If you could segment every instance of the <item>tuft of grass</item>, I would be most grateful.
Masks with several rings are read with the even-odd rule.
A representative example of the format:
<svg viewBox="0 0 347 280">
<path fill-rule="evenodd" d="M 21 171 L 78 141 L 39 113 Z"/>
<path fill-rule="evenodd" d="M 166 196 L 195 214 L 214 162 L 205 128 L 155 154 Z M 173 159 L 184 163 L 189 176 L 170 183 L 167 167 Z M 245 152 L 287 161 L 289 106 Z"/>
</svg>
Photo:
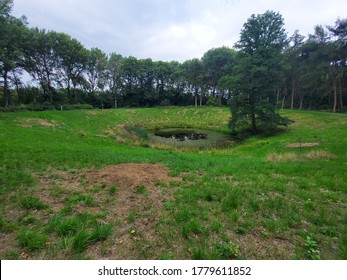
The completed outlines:
<svg viewBox="0 0 347 280">
<path fill-rule="evenodd" d="M 39 198 L 33 196 L 29 196 L 21 199 L 20 204 L 23 209 L 32 210 L 42 210 L 48 208 L 48 206 L 42 202 Z"/>
<path fill-rule="evenodd" d="M 134 223 L 137 217 L 137 213 L 134 211 L 130 211 L 127 216 L 127 221 L 130 223 Z"/>
<path fill-rule="evenodd" d="M 146 187 L 147 186 L 141 185 L 136 188 L 136 192 L 137 194 L 148 195 L 148 191 Z"/>
<path fill-rule="evenodd" d="M 192 248 L 192 259 L 195 260 L 206 260 L 208 257 L 208 253 L 206 251 L 205 247 L 199 246 Z"/>
<path fill-rule="evenodd" d="M 238 189 L 234 189 L 233 191 L 226 196 L 225 197 L 222 201 L 221 208 L 223 212 L 229 212 L 232 210 L 236 210 L 242 203 L 242 197 L 241 193 Z"/>
<path fill-rule="evenodd" d="M 56 232 L 59 236 L 69 236 L 73 235 L 78 232 L 81 228 L 85 228 L 87 226 L 86 225 L 83 219 L 82 220 L 80 216 L 66 216 L 58 214 L 53 217 L 52 218 L 49 222 L 48 226 L 48 230 Z"/>
<path fill-rule="evenodd" d="M 47 231 L 56 233 L 61 239 L 62 245 L 63 250 L 68 251 L 66 252 L 72 251 L 75 253 L 82 253 L 90 244 L 101 241 L 106 240 L 111 234 L 113 230 L 113 226 L 110 224 L 103 224 L 97 221 L 100 215 L 91 215 L 87 213 L 73 214 L 72 215 L 62 212 L 53 216 L 50 220 L 47 227 Z M 103 212 L 103 217 L 105 215 Z"/>
<path fill-rule="evenodd" d="M 117 189 L 117 186 L 116 185 L 112 185 L 108 191 L 110 195 L 111 194 L 112 195 L 116 193 Z"/>
<path fill-rule="evenodd" d="M 22 229 L 17 235 L 18 242 L 20 247 L 25 247 L 31 252 L 36 250 L 43 249 L 44 248 L 47 241 L 47 237 L 39 232 L 35 230 L 29 229 Z"/>
<path fill-rule="evenodd" d="M 197 235 L 202 233 L 204 232 L 204 228 L 202 224 L 195 218 L 194 218 L 187 223 L 183 225 L 182 230 L 182 234 L 184 238 L 188 239 L 193 234 Z"/>
<path fill-rule="evenodd" d="M 107 239 L 110 235 L 112 233 L 113 227 L 111 224 L 100 224 L 98 223 L 94 228 L 91 234 L 91 240 L 94 241 L 102 241 Z"/>
<path fill-rule="evenodd" d="M 87 194 L 80 193 L 76 193 L 76 194 L 72 196 L 67 198 L 67 201 L 70 203 L 76 204 L 80 204 L 91 207 L 96 205 L 94 204 L 96 204 L 92 196 Z"/>
<path fill-rule="evenodd" d="M 6 217 L 0 216 L 0 232 L 12 232 L 16 229 L 16 225 L 13 223 L 8 219 Z"/>
<path fill-rule="evenodd" d="M 37 220 L 37 218 L 33 216 L 26 216 L 28 217 L 23 217 L 25 218 L 21 219 L 20 223 L 21 221 L 21 224 L 26 225 L 34 224 Z"/>
<path fill-rule="evenodd" d="M 92 234 L 89 232 L 83 229 L 81 231 L 80 229 L 72 239 L 72 249 L 77 253 L 83 253 L 88 246 L 89 245 L 92 243 Z"/>
</svg>

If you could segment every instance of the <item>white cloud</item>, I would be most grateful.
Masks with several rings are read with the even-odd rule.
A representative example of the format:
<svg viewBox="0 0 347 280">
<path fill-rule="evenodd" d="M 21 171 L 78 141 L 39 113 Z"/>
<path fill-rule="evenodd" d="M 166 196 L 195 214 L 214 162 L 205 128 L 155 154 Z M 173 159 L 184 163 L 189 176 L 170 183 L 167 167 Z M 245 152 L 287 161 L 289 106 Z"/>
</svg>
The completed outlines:
<svg viewBox="0 0 347 280">
<path fill-rule="evenodd" d="M 328 2 L 324 0 L 293 0 L 289 1 L 271 0 L 98 0 L 15 0 L 14 14 L 18 16 L 25 14 L 28 18 L 30 25 L 51 30 L 67 33 L 79 40 L 88 48 L 97 47 L 108 53 L 115 52 L 128 56 L 132 55 L 139 58 L 145 58 L 150 57 L 154 60 L 177 60 L 181 61 L 195 57 L 201 57 L 208 49 L 224 45 L 232 47 L 238 39 L 242 26 L 252 14 L 263 13 L 267 10 L 273 10 L 281 13 L 285 20 L 287 30 L 290 36 L 297 28 L 304 36 L 313 31 L 313 27 L 318 24 L 327 25 L 332 25 L 339 16 L 344 17 L 346 13 L 345 0 L 332 0 Z"/>
</svg>

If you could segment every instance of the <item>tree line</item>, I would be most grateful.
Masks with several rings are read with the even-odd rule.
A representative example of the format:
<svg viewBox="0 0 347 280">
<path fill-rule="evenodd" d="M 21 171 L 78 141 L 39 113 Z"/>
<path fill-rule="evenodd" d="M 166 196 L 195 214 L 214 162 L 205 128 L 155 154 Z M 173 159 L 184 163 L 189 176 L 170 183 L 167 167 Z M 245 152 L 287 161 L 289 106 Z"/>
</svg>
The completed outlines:
<svg viewBox="0 0 347 280">
<path fill-rule="evenodd" d="M 25 17 L 17 18 L 11 15 L 14 0 L 0 0 L 0 106 L 10 108 L 17 107 L 27 109 L 36 109 L 72 107 L 77 104 L 86 104 L 100 108 L 137 107 L 201 105 L 222 105 L 243 103 L 241 92 L 249 92 L 249 77 L 257 75 L 266 82 L 271 83 L 271 98 L 276 108 L 305 109 L 328 109 L 333 111 L 342 110 L 347 102 L 346 86 L 347 28 L 347 19 L 338 19 L 333 26 L 325 27 L 318 25 L 312 34 L 305 37 L 297 31 L 287 39 L 286 33 L 281 33 L 281 43 L 279 48 L 259 48 L 266 41 L 259 40 L 258 48 L 262 58 L 269 57 L 267 61 L 262 59 L 257 69 L 252 64 L 257 57 L 253 55 L 252 46 L 245 52 L 243 46 L 247 46 L 247 37 L 241 38 L 235 48 L 224 47 L 209 49 L 201 59 L 193 58 L 182 63 L 175 61 L 168 62 L 132 57 L 125 57 L 117 53 L 107 54 L 97 48 L 87 49 L 77 40 L 66 34 L 37 28 L 29 28 Z M 274 63 L 271 55 L 267 56 L 263 53 L 271 52 L 276 55 L 276 63 L 267 68 L 263 65 Z M 23 82 L 28 75 L 33 82 L 29 85 Z M 262 71 L 262 67 L 268 69 L 272 71 Z M 253 58 L 247 62 L 246 56 Z M 258 86 L 257 90 L 266 90 Z"/>
</svg>

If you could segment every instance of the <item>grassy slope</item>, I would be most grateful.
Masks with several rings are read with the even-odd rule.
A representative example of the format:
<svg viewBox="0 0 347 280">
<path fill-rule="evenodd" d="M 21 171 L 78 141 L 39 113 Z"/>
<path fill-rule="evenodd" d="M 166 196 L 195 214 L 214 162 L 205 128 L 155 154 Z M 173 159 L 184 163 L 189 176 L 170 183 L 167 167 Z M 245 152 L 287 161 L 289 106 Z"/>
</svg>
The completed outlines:
<svg viewBox="0 0 347 280">
<path fill-rule="evenodd" d="M 261 258 L 265 259 L 312 258 L 334 259 L 347 258 L 347 217 L 346 213 L 347 197 L 347 146 L 346 115 L 312 112 L 284 111 L 283 114 L 296 121 L 287 132 L 271 137 L 254 137 L 235 147 L 196 152 L 183 152 L 172 150 L 161 150 L 118 144 L 110 134 L 116 125 L 134 123 L 149 123 L 153 126 L 168 123 L 182 122 L 202 128 L 212 128 L 227 132 L 227 124 L 230 114 L 227 108 L 204 108 L 127 109 L 96 111 L 71 111 L 31 112 L 0 114 L 0 151 L 1 233 L 8 238 L 12 233 L 13 245 L 3 250 L 1 258 L 22 258 L 23 250 L 32 258 L 55 258 L 57 250 L 64 248 L 62 239 L 51 245 L 54 235 L 44 224 L 52 218 L 52 210 L 38 217 L 32 208 L 23 206 L 23 200 L 39 186 L 35 174 L 44 174 L 50 170 L 64 170 L 77 173 L 83 169 L 99 168 L 124 162 L 139 162 L 162 163 L 172 169 L 172 175 L 181 175 L 184 181 L 173 184 L 174 195 L 159 215 L 159 221 L 153 226 L 159 237 L 155 240 L 134 242 L 131 258 Z M 32 249 L 22 240 L 26 230 L 32 230 L 42 237 L 46 245 Z M 287 144 L 296 142 L 318 142 L 320 146 L 295 149 L 286 147 Z M 61 258 L 81 258 L 88 254 L 87 250 L 68 250 Z M 49 128 L 27 119 L 38 118 L 51 121 L 57 125 Z M 100 258 L 107 253 L 103 242 L 98 249 Z M 14 220 L 9 213 L 18 208 L 22 209 Z M 25 219 L 34 219 L 33 223 L 24 223 Z M 113 234 L 117 234 L 117 224 L 114 224 Z M 113 238 L 111 234 L 107 242 L 112 243 Z M 308 154 L 312 151 L 320 151 L 315 154 Z"/>
</svg>

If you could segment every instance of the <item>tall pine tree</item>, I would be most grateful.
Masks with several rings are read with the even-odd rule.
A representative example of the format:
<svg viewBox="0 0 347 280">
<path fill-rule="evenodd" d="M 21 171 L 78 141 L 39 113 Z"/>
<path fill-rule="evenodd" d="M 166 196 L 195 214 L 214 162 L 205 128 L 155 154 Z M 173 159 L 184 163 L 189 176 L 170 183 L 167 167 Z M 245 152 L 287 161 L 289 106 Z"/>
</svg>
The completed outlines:
<svg viewBox="0 0 347 280">
<path fill-rule="evenodd" d="M 276 109 L 276 89 L 279 85 L 282 68 L 282 51 L 286 43 L 286 34 L 283 27 L 284 23 L 281 15 L 272 11 L 268 11 L 260 15 L 252 15 L 244 25 L 240 35 L 240 39 L 236 46 L 239 51 L 239 56 L 238 63 L 235 68 L 235 74 L 232 78 L 232 83 L 233 95 L 230 101 L 232 116 L 230 124 L 232 130 L 245 127 L 250 128 L 253 133 L 258 133 L 263 130 L 271 130 L 275 128 L 279 125 L 288 125 L 290 121 L 286 118 L 280 116 Z"/>
</svg>

